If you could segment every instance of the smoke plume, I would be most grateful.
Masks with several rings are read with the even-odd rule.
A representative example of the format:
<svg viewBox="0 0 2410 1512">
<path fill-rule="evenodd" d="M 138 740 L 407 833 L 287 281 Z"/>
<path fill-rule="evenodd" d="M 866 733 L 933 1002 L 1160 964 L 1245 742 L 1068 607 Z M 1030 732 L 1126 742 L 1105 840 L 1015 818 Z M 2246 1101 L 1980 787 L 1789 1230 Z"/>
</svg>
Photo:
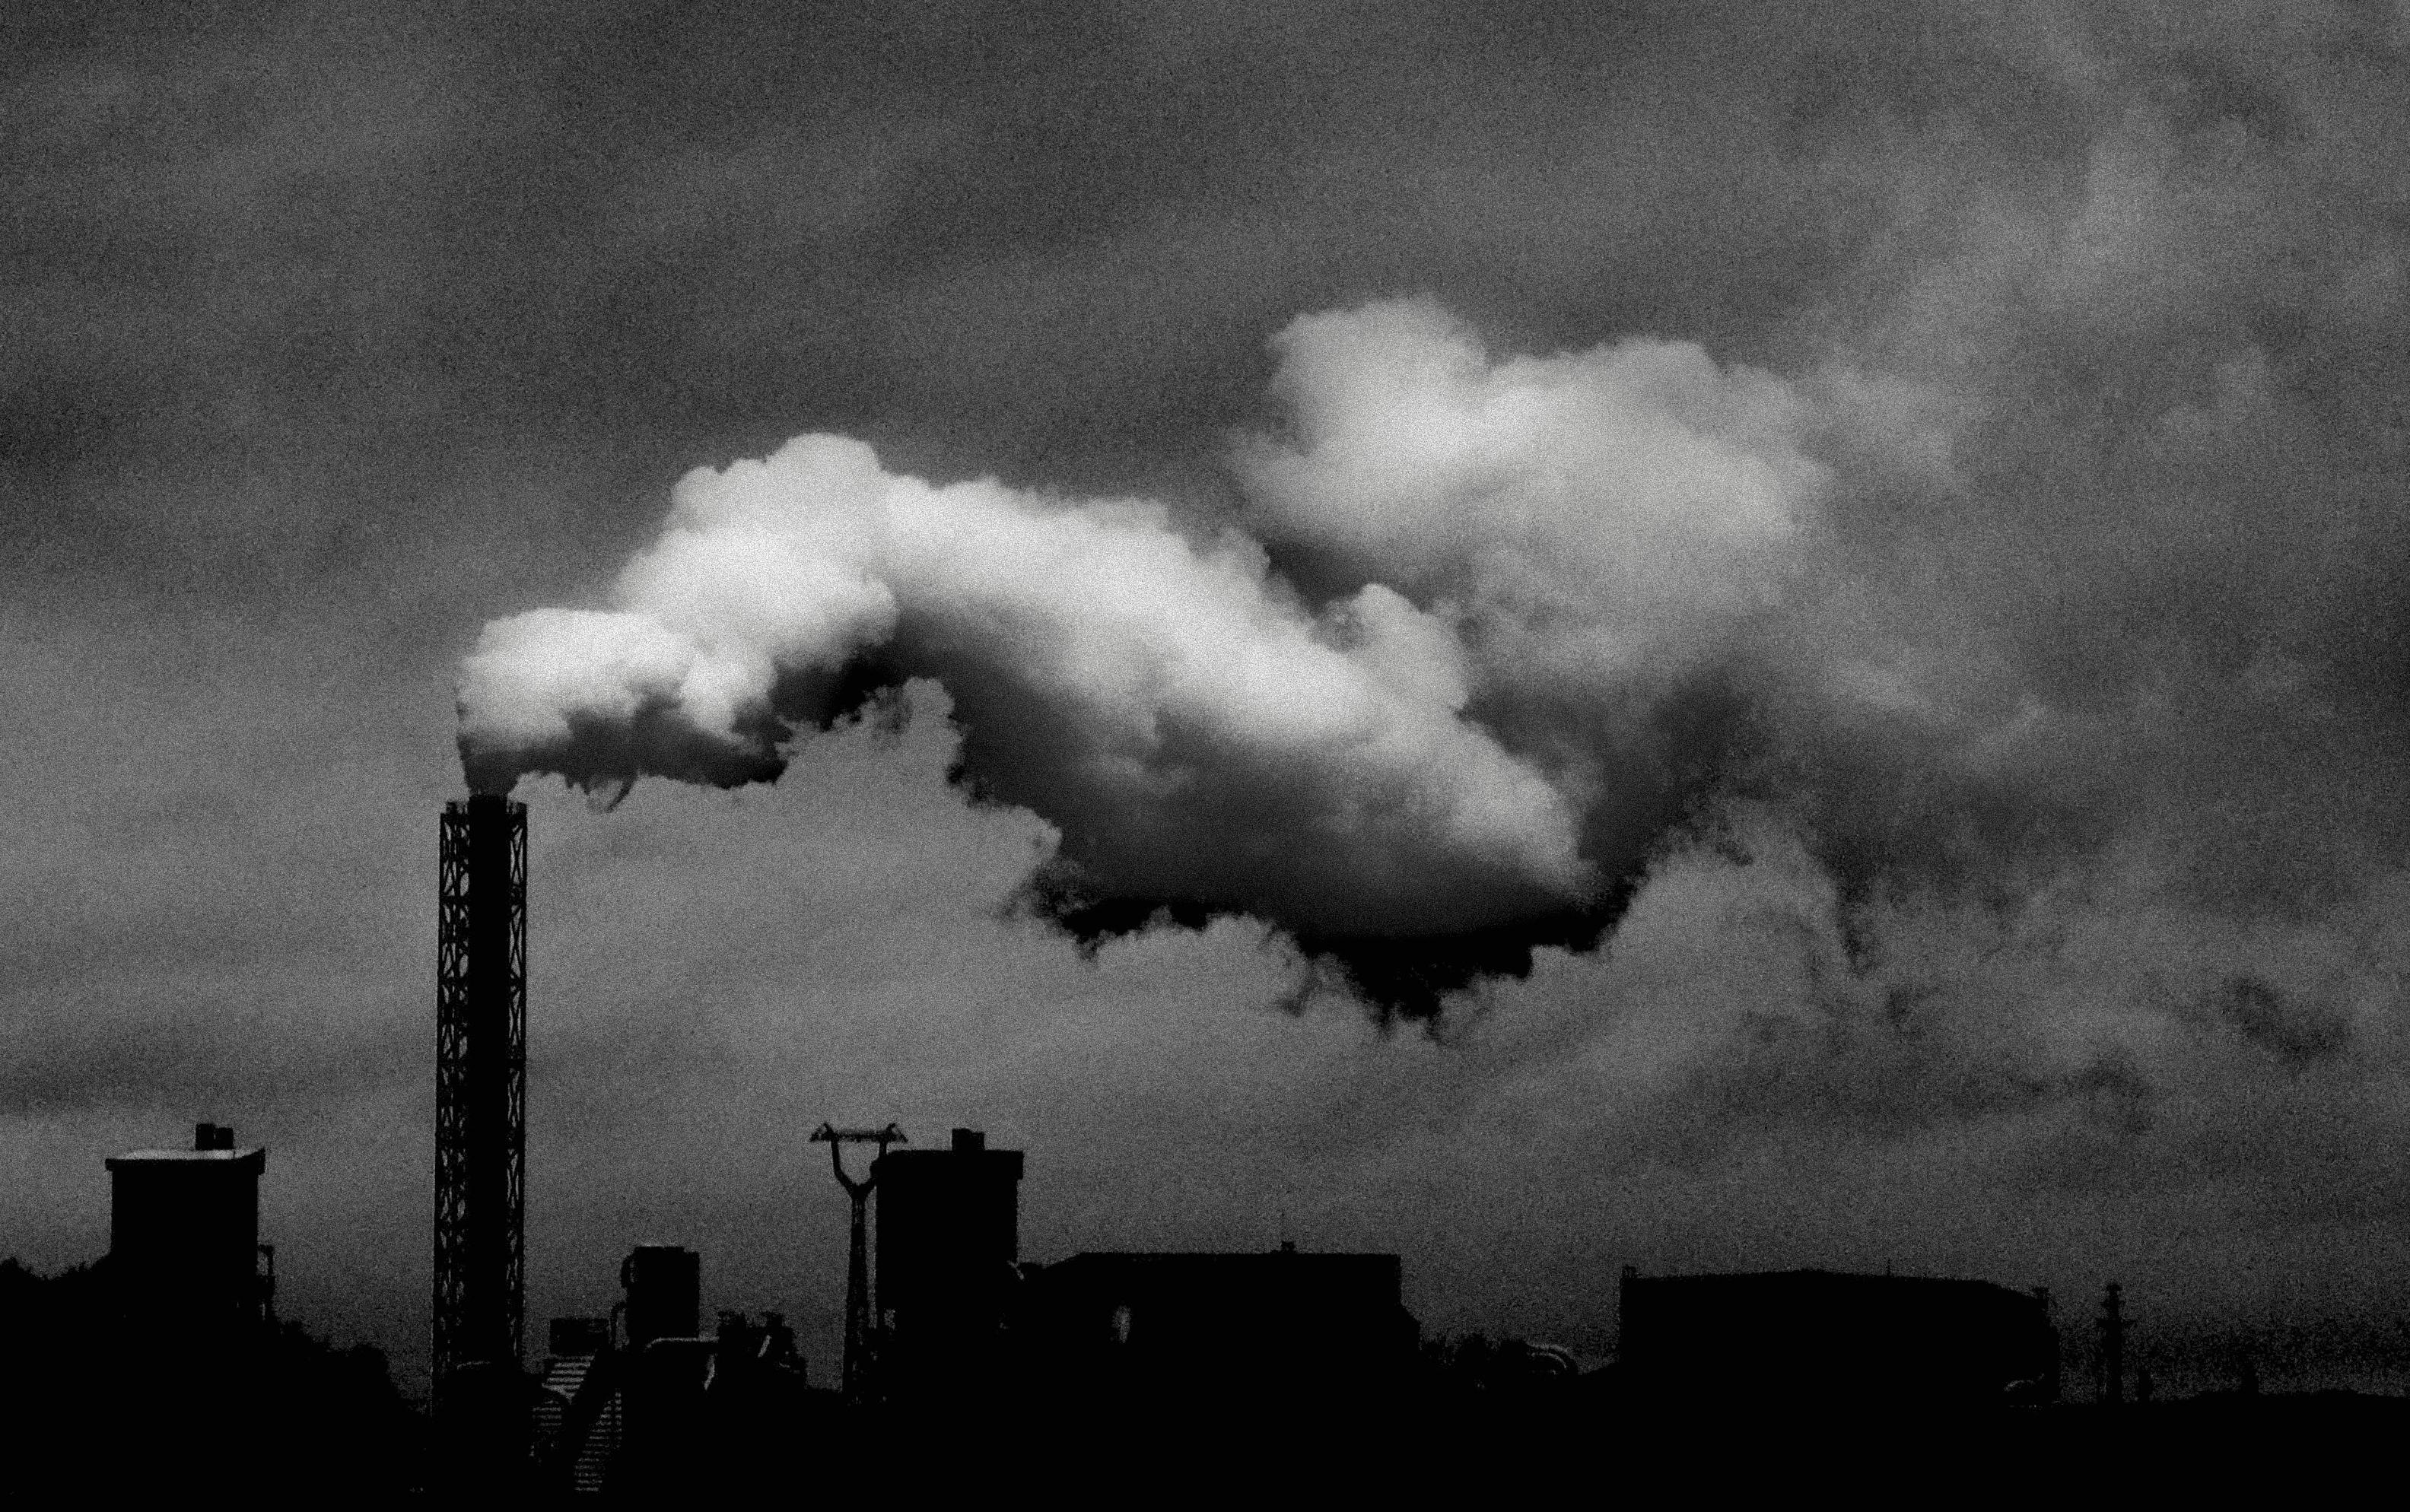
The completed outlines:
<svg viewBox="0 0 2410 1512">
<path fill-rule="evenodd" d="M 1747 626 L 1779 605 L 1801 560 L 1825 470 L 1800 449 L 1804 404 L 1781 379 L 1716 363 L 1694 345 L 1636 340 L 1561 356 L 1492 359 L 1470 331 L 1432 305 L 1409 300 L 1306 317 L 1280 335 L 1274 394 L 1286 425 L 1235 443 L 1244 502 L 1236 520 L 1205 521 L 1142 499 L 1063 499 L 983 480 L 939 485 L 889 470 L 864 443 L 824 434 L 678 482 L 662 536 L 624 569 L 601 609 L 541 609 L 489 625 L 462 670 L 460 750 L 472 785 L 491 790 L 542 770 L 604 791 L 649 774 L 726 785 L 777 777 L 780 742 L 909 678 L 942 684 L 964 732 L 958 780 L 983 799 L 1028 807 L 1060 828 L 1060 851 L 1030 880 L 1028 901 L 1083 936 L 1241 913 L 1283 929 L 1383 1006 L 1418 1013 L 1479 974 L 1525 970 L 1533 944 L 1592 944 L 1703 775 L 1683 749 Z"/>
</svg>

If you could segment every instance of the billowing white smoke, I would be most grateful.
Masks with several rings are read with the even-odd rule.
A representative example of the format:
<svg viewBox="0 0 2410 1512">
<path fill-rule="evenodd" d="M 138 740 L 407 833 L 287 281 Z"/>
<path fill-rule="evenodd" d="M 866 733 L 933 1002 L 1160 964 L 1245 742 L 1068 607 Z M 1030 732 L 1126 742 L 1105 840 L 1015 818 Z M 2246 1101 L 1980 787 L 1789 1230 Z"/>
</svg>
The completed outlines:
<svg viewBox="0 0 2410 1512">
<path fill-rule="evenodd" d="M 540 610 L 490 624 L 462 670 L 463 762 L 482 787 L 545 770 L 591 785 L 653 773 L 724 784 L 776 776 L 789 727 L 827 717 L 844 690 L 927 676 L 947 687 L 965 732 L 963 776 L 984 795 L 1032 808 L 1063 832 L 1054 911 L 1129 923 L 1152 911 L 1251 913 L 1307 941 L 1431 941 L 1600 915 L 1639 856 L 1595 853 L 1602 810 L 1663 800 L 1648 780 L 1564 757 L 1561 740 L 1528 742 L 1474 712 L 1538 685 L 1579 713 L 1631 709 L 1778 594 L 1821 473 L 1795 447 L 1796 400 L 1778 379 L 1718 367 L 1693 346 L 1634 342 L 1566 356 L 1490 362 L 1466 330 L 1431 307 L 1409 301 L 1308 318 L 1281 335 L 1276 395 L 1293 423 L 1288 438 L 1242 440 L 1236 458 L 1256 536 L 1322 558 L 1317 580 L 1343 585 L 1309 603 L 1248 532 L 1206 528 L 1142 500 L 1064 500 L 980 481 L 940 486 L 891 472 L 860 441 L 806 435 L 766 458 L 684 478 L 661 538 L 626 567 L 602 610 Z"/>
<path fill-rule="evenodd" d="M 1642 672 L 1662 673 L 1710 650 L 1725 626 L 1778 598 L 1822 470 L 1797 449 L 1805 406 L 1784 381 L 1743 368 L 1720 369 L 1694 344 L 1634 340 L 1575 354 L 1490 362 L 1472 332 L 1430 304 L 1401 302 L 1299 319 L 1274 342 L 1284 358 L 1273 390 L 1292 421 L 1289 444 L 1254 437 L 1240 446 L 1239 466 L 1267 536 L 1336 550 L 1356 570 L 1443 603 L 1485 648 L 1488 677 L 1513 680 L 1575 678 L 1592 688 Z"/>
</svg>

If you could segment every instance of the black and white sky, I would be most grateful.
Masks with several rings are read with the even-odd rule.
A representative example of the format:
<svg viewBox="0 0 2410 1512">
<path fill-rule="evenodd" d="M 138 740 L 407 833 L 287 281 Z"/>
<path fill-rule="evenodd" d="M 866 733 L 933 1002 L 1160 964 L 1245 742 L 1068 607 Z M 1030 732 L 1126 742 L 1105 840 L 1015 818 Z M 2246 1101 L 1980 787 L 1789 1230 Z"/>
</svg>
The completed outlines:
<svg viewBox="0 0 2410 1512">
<path fill-rule="evenodd" d="M 0 814 L 0 1248 L 53 1267 L 106 1249 L 105 1156 L 216 1119 L 271 1149 L 265 1205 L 288 1314 L 423 1369 L 429 1249 L 435 814 L 473 777 L 531 805 L 530 1315 L 601 1310 L 625 1245 L 671 1239 L 704 1251 L 707 1305 L 789 1311 L 825 1362 L 841 1303 L 843 1202 L 806 1133 L 820 1120 L 981 1127 L 1028 1154 L 1024 1249 L 1302 1246 L 1398 1250 L 1427 1330 L 1510 1332 L 1606 1353 L 1617 1269 L 1888 1268 L 2054 1287 L 2076 1336 L 2100 1282 L 2120 1277 L 2166 1380 L 2212 1387 L 2244 1346 L 2269 1383 L 2403 1385 L 2410 1373 L 2410 12 L 2398 3 L 1253 4 L 408 5 L 13 5 L 0 24 L 0 665 L 10 790 Z"/>
</svg>

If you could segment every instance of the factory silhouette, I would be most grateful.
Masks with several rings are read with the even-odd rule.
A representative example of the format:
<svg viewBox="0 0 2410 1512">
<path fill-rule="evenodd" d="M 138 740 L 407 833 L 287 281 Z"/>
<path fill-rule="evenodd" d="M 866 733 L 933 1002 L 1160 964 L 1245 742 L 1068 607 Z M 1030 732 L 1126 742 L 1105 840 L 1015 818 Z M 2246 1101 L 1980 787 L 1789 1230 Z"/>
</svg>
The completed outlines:
<svg viewBox="0 0 2410 1512">
<path fill-rule="evenodd" d="M 105 1428 L 140 1439 L 141 1453 L 91 1457 L 86 1484 L 144 1489 L 209 1487 L 675 1497 L 794 1488 L 806 1459 L 822 1484 L 900 1485 L 973 1454 L 1023 1463 L 1032 1445 L 1069 1447 L 1091 1468 L 1184 1432 L 1228 1456 L 1256 1451 L 1280 1425 L 1445 1426 L 1414 1445 L 1421 1463 L 1546 1434 L 1654 1432 L 1658 1444 L 1753 1415 L 1829 1411 L 1948 1421 L 2098 1454 L 2170 1404 L 2154 1404 L 2148 1370 L 2128 1367 L 2126 1300 L 2112 1283 L 2092 1315 L 2061 1320 L 2049 1294 L 1977 1280 L 1827 1273 L 1621 1275 L 1615 1358 L 1588 1370 L 1569 1351 L 1528 1341 L 1427 1340 L 1404 1303 L 1401 1257 L 1277 1249 L 1229 1253 L 1092 1252 L 1038 1263 L 1020 1253 L 1020 1196 L 1028 1156 L 990 1146 L 980 1130 L 818 1129 L 850 1209 L 841 1359 L 806 1363 L 782 1315 L 702 1314 L 704 1255 L 674 1243 L 637 1243 L 616 1260 L 618 1299 L 604 1315 L 549 1318 L 531 1361 L 525 1319 L 527 841 L 524 806 L 481 794 L 445 807 L 440 831 L 432 1398 L 423 1412 L 400 1399 L 375 1350 L 335 1350 L 276 1315 L 274 1249 L 261 1239 L 258 1201 L 269 1155 L 202 1121 L 187 1148 L 141 1149 L 109 1158 L 110 1248 L 103 1260 L 48 1279 L 0 1262 L 0 1321 L 15 1344 L 4 1407 L 26 1446 L 101 1443 Z M 2184 1420 L 2194 1440 L 2227 1434 L 2235 1411 L 2272 1422 L 2245 1364 L 2238 1388 Z M 2090 1345 L 2088 1390 L 2062 1390 L 2062 1331 Z M 2393 1399 L 2355 1399 L 2393 1433 L 2402 1425 Z"/>
</svg>

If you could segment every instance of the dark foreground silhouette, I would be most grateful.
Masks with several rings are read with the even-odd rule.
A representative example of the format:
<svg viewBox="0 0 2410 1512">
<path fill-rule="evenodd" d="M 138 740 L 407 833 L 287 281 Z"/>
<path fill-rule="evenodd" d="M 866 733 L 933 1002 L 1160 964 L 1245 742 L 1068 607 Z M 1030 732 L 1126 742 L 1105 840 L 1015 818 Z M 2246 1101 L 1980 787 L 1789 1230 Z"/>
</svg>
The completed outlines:
<svg viewBox="0 0 2410 1512">
<path fill-rule="evenodd" d="M 423 1418 L 395 1391 L 383 1353 L 370 1347 L 336 1348 L 294 1323 L 255 1322 L 212 1332 L 164 1327 L 126 1309 L 106 1260 L 44 1277 L 10 1260 L 0 1261 L 0 1420 L 7 1423 L 10 1490 L 73 1489 L 81 1498 L 105 1503 L 115 1494 L 183 1490 L 366 1497 L 406 1491 L 422 1482 L 426 1434 Z"/>
<path fill-rule="evenodd" d="M 1560 1350 L 1476 1337 L 1425 1344 L 1386 1378 L 1227 1365 L 1189 1375 L 1159 1371 L 1104 1382 L 1009 1375 L 876 1404 L 846 1404 L 832 1383 L 807 1386 L 779 1330 L 727 1318 L 712 1340 L 667 1339 L 659 1358 L 607 1364 L 636 1389 L 610 1456 L 564 1457 L 567 1422 L 546 1419 L 544 1375 L 497 1380 L 488 1399 L 507 1427 L 467 1460 L 394 1389 L 377 1350 L 335 1348 L 288 1322 L 207 1340 L 165 1334 L 114 1312 L 106 1262 L 47 1277 L 0 1260 L 0 1408 L 10 1430 L 6 1488 L 21 1505 L 63 1490 L 103 1503 L 128 1493 L 298 1498 L 342 1505 L 422 1491 L 436 1503 L 470 1495 L 577 1496 L 677 1505 L 722 1496 L 1042 1496 L 1071 1501 L 1224 1491 L 1279 1501 L 1333 1492 L 1407 1499 L 1565 1490 L 1583 1496 L 1784 1486 L 1795 1490 L 1888 1488 L 2061 1497 L 2111 1488 L 2135 1495 L 2280 1484 L 2293 1489 L 2387 1470 L 2410 1434 L 2410 1400 L 2349 1393 L 2219 1395 L 2118 1407 L 1880 1402 L 1808 1378 L 1703 1402 L 1656 1397 L 1614 1370 L 1578 1372 Z"/>
</svg>

